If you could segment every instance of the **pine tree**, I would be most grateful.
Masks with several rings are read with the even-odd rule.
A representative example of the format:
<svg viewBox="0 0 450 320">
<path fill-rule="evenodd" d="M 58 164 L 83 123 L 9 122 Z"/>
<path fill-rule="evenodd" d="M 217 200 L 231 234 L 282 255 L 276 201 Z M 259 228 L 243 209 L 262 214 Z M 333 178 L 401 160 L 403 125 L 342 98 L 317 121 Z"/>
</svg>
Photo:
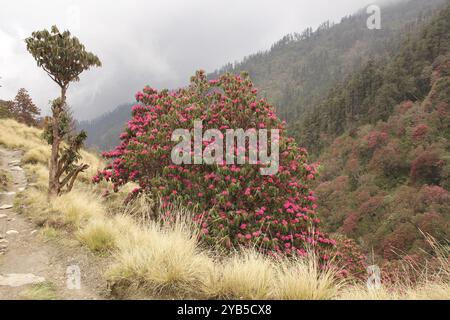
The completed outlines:
<svg viewBox="0 0 450 320">
<path fill-rule="evenodd" d="M 27 90 L 22 87 L 18 92 L 13 103 L 12 107 L 12 111 L 13 115 L 18 122 L 24 123 L 30 126 L 36 126 L 38 121 L 37 122 L 37 118 L 40 114 L 40 109 L 34 104 Z"/>
</svg>

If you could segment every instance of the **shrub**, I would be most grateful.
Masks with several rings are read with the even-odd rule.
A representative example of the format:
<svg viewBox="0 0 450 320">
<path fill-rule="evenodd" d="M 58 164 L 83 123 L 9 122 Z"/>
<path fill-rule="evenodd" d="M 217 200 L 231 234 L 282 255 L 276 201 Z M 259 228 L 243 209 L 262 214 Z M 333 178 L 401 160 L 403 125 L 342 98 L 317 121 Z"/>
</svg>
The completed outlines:
<svg viewBox="0 0 450 320">
<path fill-rule="evenodd" d="M 410 178 L 413 183 L 432 184 L 439 184 L 441 180 L 441 172 L 444 162 L 441 158 L 439 151 L 431 149 L 425 150 L 419 153 L 416 158 L 411 165 Z"/>
<path fill-rule="evenodd" d="M 239 245 L 259 247 L 270 252 L 305 255 L 307 245 L 329 246 L 333 241 L 316 229 L 319 221 L 316 215 L 315 197 L 306 184 L 307 180 L 314 180 L 317 166 L 307 164 L 307 150 L 298 147 L 292 138 L 286 137 L 284 124 L 276 117 L 274 108 L 264 100 L 257 97 L 257 91 L 247 76 L 224 75 L 217 80 L 208 81 L 204 72 L 199 71 L 192 79 L 189 87 L 173 92 L 165 90 L 159 92 L 149 87 L 136 94 L 138 104 L 133 107 L 132 118 L 126 130 L 121 136 L 122 143 L 113 151 L 105 154 L 107 158 L 114 159 L 111 165 L 94 178 L 95 183 L 105 179 L 112 182 L 115 190 L 130 181 L 137 182 L 141 188 L 134 193 L 144 192 L 162 197 L 164 207 L 178 201 L 196 210 L 198 214 L 194 219 L 202 225 L 202 238 L 209 243 L 219 243 L 228 248 Z M 279 170 L 277 174 L 264 176 L 259 171 L 266 165 L 225 165 L 221 164 L 205 165 L 174 165 L 171 161 L 171 151 L 176 143 L 171 141 L 173 130 L 180 128 L 190 130 L 194 128 L 194 120 L 203 120 L 203 130 L 212 129 L 280 129 L 279 148 Z M 233 155 L 235 160 L 237 155 L 236 147 Z M 204 151 L 208 145 L 207 141 L 203 146 Z"/>
<path fill-rule="evenodd" d="M 421 124 L 413 128 L 412 137 L 412 139 L 415 141 L 422 141 L 426 136 L 430 130 L 430 128 L 425 124 Z"/>
<path fill-rule="evenodd" d="M 346 278 L 360 279 L 365 280 L 367 277 L 367 257 L 355 240 L 347 238 L 344 236 L 340 236 L 337 240 L 336 250 L 334 259 L 335 265 L 334 267 L 338 267 L 337 274 L 338 276 Z"/>
</svg>

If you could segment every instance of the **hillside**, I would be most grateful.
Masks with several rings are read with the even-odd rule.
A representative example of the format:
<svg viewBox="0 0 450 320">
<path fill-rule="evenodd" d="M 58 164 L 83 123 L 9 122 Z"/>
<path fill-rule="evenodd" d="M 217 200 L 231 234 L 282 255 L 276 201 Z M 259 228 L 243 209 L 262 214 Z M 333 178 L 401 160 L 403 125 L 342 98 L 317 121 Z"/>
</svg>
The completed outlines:
<svg viewBox="0 0 450 320">
<path fill-rule="evenodd" d="M 0 228 L 15 226 L 17 233 L 2 234 L 0 239 L 7 241 L 6 250 L 0 257 L 1 280 L 0 297 L 7 299 L 32 299 L 37 300 L 60 299 L 186 299 L 306 300 L 417 299 L 448 299 L 450 267 L 447 260 L 449 247 L 436 248 L 437 266 L 423 265 L 421 270 L 427 270 L 417 276 L 397 269 L 390 270 L 396 277 L 394 282 L 386 280 L 381 288 L 376 290 L 367 290 L 365 283 L 356 279 L 343 280 L 341 275 L 334 270 L 320 268 L 314 257 L 289 260 L 285 259 L 275 260 L 251 249 L 227 255 L 222 252 L 216 252 L 199 243 L 198 231 L 189 218 L 192 213 L 181 207 L 168 208 L 161 213 L 161 217 L 170 212 L 176 219 L 169 224 L 167 220 L 149 220 L 154 205 L 148 198 L 142 197 L 132 204 L 124 205 L 124 199 L 134 186 L 130 185 L 116 194 L 105 197 L 105 184 L 93 185 L 90 179 L 94 172 L 104 164 L 92 154 L 82 151 L 82 161 L 91 165 L 91 169 L 80 176 L 73 191 L 51 201 L 47 197 L 49 147 L 40 138 L 42 131 L 3 118 L 0 122 L 0 145 L 8 150 L 0 153 L 0 158 L 5 164 L 11 161 L 3 156 L 14 154 L 15 164 L 22 168 L 27 177 L 21 181 L 27 189 L 19 189 L 17 184 L 13 209 L 7 211 L 8 220 L 0 218 Z M 77 263 L 82 272 L 82 291 L 67 290 L 64 273 L 67 263 Z M 414 283 L 408 282 L 413 275 Z M 409 261 L 403 261 L 404 265 L 408 266 Z"/>
<path fill-rule="evenodd" d="M 362 124 L 375 123 L 380 120 L 386 120 L 392 113 L 394 106 L 406 100 L 417 101 L 423 100 L 429 92 L 431 85 L 432 64 L 437 57 L 445 54 L 449 51 L 450 41 L 450 27 L 447 8 L 443 10 L 425 27 L 403 41 L 392 57 L 380 59 L 371 59 L 358 71 L 348 77 L 335 86 L 322 102 L 307 112 L 300 121 L 292 125 L 292 131 L 300 144 L 308 148 L 311 153 L 318 154 L 323 147 L 346 130 L 350 130 Z"/>
<path fill-rule="evenodd" d="M 441 7 L 447 0 L 434 0 L 430 1 L 412 0 L 383 8 L 383 25 L 381 30 L 368 30 L 366 26 L 367 15 L 364 10 L 342 19 L 340 23 L 335 24 L 325 23 L 315 31 L 308 29 L 301 33 L 288 35 L 273 45 L 270 50 L 245 57 L 242 62 L 225 66 L 209 75 L 212 79 L 225 72 L 239 73 L 243 71 L 248 72 L 261 94 L 277 107 L 277 115 L 283 119 L 287 119 L 290 124 L 301 118 L 304 112 L 319 104 L 335 85 L 349 75 L 358 70 L 370 59 L 381 59 L 392 54 L 405 36 L 415 32 L 430 19 L 434 10 Z M 118 135 L 124 124 L 131 117 L 131 108 L 121 105 L 112 112 L 92 120 L 80 122 L 79 127 L 88 131 L 88 146 L 107 151 L 119 142 Z M 291 133 L 296 134 L 294 128 Z"/>
<path fill-rule="evenodd" d="M 88 137 L 86 143 L 90 147 L 102 150 L 108 150 L 114 148 L 119 142 L 119 136 L 126 123 L 130 118 L 132 104 L 124 104 L 119 106 L 114 110 L 99 117 L 93 120 L 87 121 L 82 121 L 77 123 L 77 127 L 88 132 Z"/>
<path fill-rule="evenodd" d="M 278 116 L 290 122 L 301 117 L 304 113 L 319 104 L 335 84 L 362 67 L 369 60 L 389 56 L 397 50 L 397 46 L 406 35 L 414 32 L 429 20 L 432 11 L 446 1 L 430 1 L 410 0 L 387 6 L 381 8 L 382 14 L 382 30 L 369 30 L 365 24 L 368 16 L 364 10 L 342 19 L 339 24 L 324 23 L 316 30 L 308 29 L 301 33 L 296 33 L 288 35 L 273 45 L 269 51 L 255 54 L 245 58 L 242 62 L 228 65 L 212 74 L 212 79 L 224 72 L 238 73 L 246 70 L 263 95 L 268 98 L 270 102 L 277 106 Z"/>
<path fill-rule="evenodd" d="M 384 64 L 369 63 L 363 71 L 352 76 L 348 82 L 336 88 L 326 101 L 306 117 L 300 128 L 300 137 L 303 132 L 309 133 L 308 146 L 317 146 L 318 141 L 322 141 L 321 147 L 312 150 L 322 150 L 319 156 L 323 169 L 317 191 L 323 219 L 330 232 L 338 231 L 358 240 L 368 251 L 372 248 L 384 259 L 395 259 L 402 255 L 422 255 L 427 246 L 423 243 L 421 231 L 429 234 L 446 243 L 450 237 L 450 151 L 449 147 L 450 131 L 450 6 L 444 10 L 421 32 L 404 43 L 398 54 Z"/>
</svg>

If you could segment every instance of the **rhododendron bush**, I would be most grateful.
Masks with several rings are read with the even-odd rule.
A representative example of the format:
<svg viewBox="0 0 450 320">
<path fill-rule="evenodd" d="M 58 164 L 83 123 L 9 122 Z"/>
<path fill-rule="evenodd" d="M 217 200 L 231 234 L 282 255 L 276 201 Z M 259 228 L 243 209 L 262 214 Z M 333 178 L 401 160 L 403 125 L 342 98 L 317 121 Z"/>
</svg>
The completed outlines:
<svg viewBox="0 0 450 320">
<path fill-rule="evenodd" d="M 121 143 L 114 151 L 103 154 L 112 160 L 111 165 L 93 179 L 97 182 L 103 179 L 112 182 L 115 190 L 130 181 L 137 182 L 140 187 L 135 193 L 143 192 L 161 197 L 164 207 L 176 202 L 192 208 L 197 214 L 194 219 L 201 225 L 201 238 L 211 244 L 218 244 L 229 248 L 241 245 L 258 247 L 268 252 L 305 255 L 308 247 L 325 248 L 335 244 L 317 229 L 319 221 L 316 215 L 316 198 L 307 185 L 308 180 L 314 180 L 317 166 L 308 164 L 306 150 L 298 147 L 292 138 L 287 138 L 285 126 L 276 116 L 274 107 L 258 97 L 257 92 L 247 75 L 224 75 L 217 80 L 209 81 L 201 70 L 192 78 L 189 86 L 174 92 L 164 90 L 159 92 L 149 87 L 136 94 L 137 103 L 132 110 L 132 118 L 121 138 Z M 171 159 L 171 151 L 177 143 L 171 140 L 173 130 L 186 129 L 192 131 L 195 121 L 202 120 L 203 130 L 216 129 L 223 131 L 227 129 L 279 129 L 279 172 L 272 175 L 261 175 L 260 170 L 263 164 L 228 165 L 224 164 L 204 165 L 175 165 Z M 203 141 L 204 148 L 213 141 Z"/>
</svg>

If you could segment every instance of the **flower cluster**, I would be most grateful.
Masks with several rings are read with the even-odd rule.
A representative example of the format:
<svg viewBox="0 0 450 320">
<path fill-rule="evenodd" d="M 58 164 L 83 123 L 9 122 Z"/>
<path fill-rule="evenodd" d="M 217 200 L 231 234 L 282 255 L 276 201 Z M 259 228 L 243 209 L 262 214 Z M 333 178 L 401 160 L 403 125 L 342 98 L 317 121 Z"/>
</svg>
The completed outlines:
<svg viewBox="0 0 450 320">
<path fill-rule="evenodd" d="M 335 242 L 318 230 L 319 220 L 316 215 L 316 197 L 305 183 L 315 179 L 317 166 L 307 163 L 307 151 L 296 145 L 293 139 L 286 136 L 285 124 L 276 117 L 274 108 L 265 100 L 258 97 L 257 92 L 247 75 L 223 75 L 217 80 L 208 81 L 204 72 L 198 71 L 188 87 L 175 91 L 158 91 L 149 87 L 136 94 L 137 103 L 132 110 L 132 118 L 121 138 L 121 144 L 112 151 L 103 155 L 113 162 L 94 179 L 95 183 L 103 179 L 113 182 L 115 190 L 130 181 L 137 182 L 141 191 L 161 197 L 164 207 L 176 202 L 192 208 L 198 213 L 195 218 L 201 227 L 201 238 L 212 245 L 219 244 L 228 248 L 239 246 L 254 246 L 274 254 L 305 255 L 308 248 L 332 247 Z M 227 165 L 223 164 L 205 165 L 174 165 L 171 160 L 171 152 L 176 143 L 171 140 L 174 129 L 192 129 L 196 120 L 202 120 L 203 130 L 214 129 L 278 129 L 280 133 L 279 144 L 279 173 L 265 176 L 260 174 L 261 163 Z M 203 149 L 209 143 L 204 142 Z M 237 149 L 233 155 L 237 158 Z"/>
</svg>

